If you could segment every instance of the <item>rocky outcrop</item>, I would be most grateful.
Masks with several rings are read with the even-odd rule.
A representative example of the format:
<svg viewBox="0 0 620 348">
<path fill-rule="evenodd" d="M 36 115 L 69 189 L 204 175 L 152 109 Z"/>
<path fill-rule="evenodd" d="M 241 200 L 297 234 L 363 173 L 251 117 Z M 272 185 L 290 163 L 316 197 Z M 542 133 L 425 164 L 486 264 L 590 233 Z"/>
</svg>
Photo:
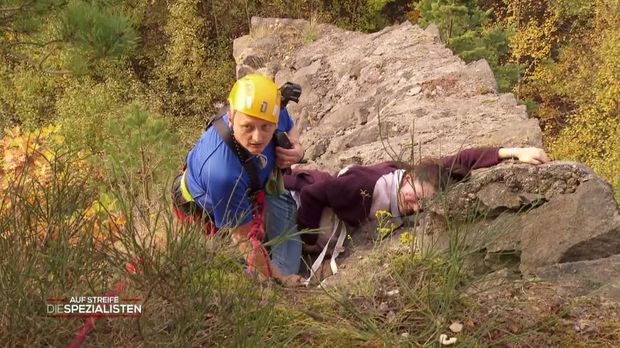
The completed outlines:
<svg viewBox="0 0 620 348">
<path fill-rule="evenodd" d="M 466 182 L 457 185 L 445 195 L 437 197 L 428 205 L 426 215 L 427 235 L 433 235 L 445 245 L 451 236 L 440 222 L 446 219 L 462 222 L 459 228 L 467 231 L 463 236 L 490 254 L 514 251 L 520 254 L 520 270 L 527 274 L 536 274 L 539 268 L 558 263 L 566 263 L 605 258 L 620 253 L 620 215 L 611 186 L 585 166 L 574 162 L 553 162 L 538 166 L 523 164 L 506 164 L 478 171 Z"/>
<path fill-rule="evenodd" d="M 351 163 L 365 164 L 396 158 L 409 160 L 421 156 L 435 156 L 454 152 L 461 148 L 476 145 L 542 145 L 542 136 L 537 120 L 528 118 L 525 106 L 518 104 L 512 94 L 498 92 L 493 73 L 485 60 L 466 64 L 442 44 L 432 28 L 424 30 L 407 22 L 372 34 L 366 34 L 341 30 L 333 26 L 312 24 L 304 20 L 272 19 L 254 17 L 250 35 L 235 40 L 234 56 L 238 64 L 238 74 L 256 71 L 274 75 L 278 85 L 291 80 L 302 85 L 303 93 L 298 105 L 291 103 L 289 109 L 302 133 L 301 140 L 307 148 L 306 158 L 312 166 L 334 170 Z"/>
<path fill-rule="evenodd" d="M 234 41 L 234 54 L 239 75 L 254 71 L 273 76 L 279 85 L 289 80 L 301 84 L 303 93 L 299 104 L 290 104 L 289 109 L 300 130 L 302 143 L 307 147 L 306 158 L 309 166 L 335 171 L 350 163 L 365 164 L 392 159 L 414 161 L 419 158 L 453 153 L 462 148 L 474 146 L 542 146 L 542 135 L 537 120 L 528 117 L 525 106 L 519 105 L 512 94 L 499 92 L 491 69 L 484 60 L 466 64 L 443 45 L 434 26 L 424 30 L 407 22 L 372 34 L 345 31 L 329 25 L 316 24 L 301 20 L 258 18 L 254 17 L 250 34 Z M 553 162 L 538 166 L 508 163 L 475 172 L 469 181 L 457 185 L 445 195 L 437 196 L 427 205 L 424 214 L 411 218 L 409 230 L 414 226 L 419 240 L 434 246 L 447 246 L 451 238 L 463 238 L 462 242 L 485 255 L 484 263 L 506 260 L 502 255 L 514 255 L 521 273 L 546 277 L 560 283 L 586 285 L 569 288 L 574 293 L 599 293 L 620 298 L 618 256 L 620 252 L 620 214 L 610 185 L 586 167 L 574 162 Z M 353 255 L 349 271 L 353 273 L 358 255 Z M 362 238 L 377 239 L 373 230 Z M 461 222 L 446 226 L 446 219 Z M 605 271 L 597 273 L 598 266 Z"/>
</svg>

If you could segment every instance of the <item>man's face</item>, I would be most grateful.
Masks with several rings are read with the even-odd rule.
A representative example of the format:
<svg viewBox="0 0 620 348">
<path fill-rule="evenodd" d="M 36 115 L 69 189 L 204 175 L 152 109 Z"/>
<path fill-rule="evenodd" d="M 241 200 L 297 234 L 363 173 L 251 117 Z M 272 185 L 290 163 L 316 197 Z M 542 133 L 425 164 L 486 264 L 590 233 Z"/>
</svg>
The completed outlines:
<svg viewBox="0 0 620 348">
<path fill-rule="evenodd" d="M 276 124 L 254 117 L 245 114 L 237 111 L 233 117 L 229 112 L 229 127 L 233 130 L 234 136 L 237 142 L 251 153 L 254 154 L 260 154 L 271 140 L 276 129 Z"/>
<path fill-rule="evenodd" d="M 399 192 L 399 209 L 403 215 L 409 215 L 415 212 L 419 212 L 421 209 L 421 200 L 433 196 L 435 192 L 435 190 L 431 184 L 417 179 L 413 179 L 407 174 L 403 179 L 403 183 Z"/>
</svg>

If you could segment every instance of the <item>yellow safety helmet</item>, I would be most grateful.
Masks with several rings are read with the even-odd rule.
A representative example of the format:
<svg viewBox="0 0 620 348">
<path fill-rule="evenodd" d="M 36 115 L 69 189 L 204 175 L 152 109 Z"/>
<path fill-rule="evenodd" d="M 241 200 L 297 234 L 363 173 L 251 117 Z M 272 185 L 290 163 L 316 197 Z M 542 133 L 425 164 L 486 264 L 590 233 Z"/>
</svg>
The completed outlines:
<svg viewBox="0 0 620 348">
<path fill-rule="evenodd" d="M 232 88 L 228 100 L 231 110 L 242 112 L 248 115 L 262 119 L 272 123 L 277 123 L 279 118 L 281 98 L 281 94 L 276 84 L 270 78 L 257 74 L 248 74 L 237 81 Z"/>
</svg>

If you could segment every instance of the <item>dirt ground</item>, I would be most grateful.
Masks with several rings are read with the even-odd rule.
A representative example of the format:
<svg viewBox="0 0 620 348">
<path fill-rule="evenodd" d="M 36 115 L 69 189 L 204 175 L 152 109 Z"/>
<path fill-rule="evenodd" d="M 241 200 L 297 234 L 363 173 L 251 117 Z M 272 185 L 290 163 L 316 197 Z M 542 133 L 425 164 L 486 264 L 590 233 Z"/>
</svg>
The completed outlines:
<svg viewBox="0 0 620 348">
<path fill-rule="evenodd" d="M 462 323 L 464 335 L 486 332 L 481 341 L 491 346 L 510 347 L 620 347 L 620 303 L 595 296 L 577 296 L 566 289 L 566 284 L 555 284 L 534 278 L 525 279 L 513 269 L 504 268 L 478 278 L 478 280 L 463 290 L 466 307 L 460 312 L 461 318 L 450 318 L 451 322 L 456 321 Z M 400 247 L 397 238 L 387 240 L 378 246 L 367 236 L 362 236 L 353 241 L 349 240 L 345 245 L 348 249 L 343 258 L 339 258 L 339 273 L 324 281 L 324 287 L 345 287 L 349 284 L 367 282 L 371 283 L 384 273 L 381 269 L 387 267 L 390 258 L 397 253 Z M 298 292 L 298 298 L 320 296 L 322 290 L 315 287 L 310 287 Z M 325 261 L 322 275 L 330 275 L 329 261 Z M 379 303 L 385 299 L 375 298 L 365 298 L 365 301 Z M 370 303 L 362 304 L 360 308 L 373 307 Z M 382 259 L 375 255 L 389 255 Z"/>
</svg>

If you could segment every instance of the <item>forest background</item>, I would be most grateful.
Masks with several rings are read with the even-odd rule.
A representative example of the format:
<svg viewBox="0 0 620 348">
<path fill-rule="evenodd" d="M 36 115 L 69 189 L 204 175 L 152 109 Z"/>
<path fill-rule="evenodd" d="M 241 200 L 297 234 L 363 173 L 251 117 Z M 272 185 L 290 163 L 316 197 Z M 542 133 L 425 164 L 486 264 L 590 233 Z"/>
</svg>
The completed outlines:
<svg viewBox="0 0 620 348">
<path fill-rule="evenodd" d="M 543 125 L 545 147 L 554 159 L 583 161 L 611 182 L 620 198 L 620 0 L 341 0 L 239 0 L 223 1 L 201 0 L 0 0 L 0 255 L 4 255 L 0 277 L 0 345 L 52 346 L 66 345 L 81 322 L 45 320 L 41 313 L 45 298 L 70 294 L 104 294 L 126 275 L 126 261 L 141 259 L 139 274 L 130 275 L 130 292 L 144 299 L 149 311 L 135 326 L 110 320 L 92 341 L 102 346 L 123 345 L 138 340 L 148 345 L 161 343 L 175 345 L 246 344 L 251 336 L 277 345 L 289 342 L 381 342 L 388 345 L 401 338 L 403 327 L 411 328 L 409 340 L 419 345 L 441 333 L 446 319 L 476 310 L 470 301 L 461 301 L 464 250 L 445 258 L 421 257 L 415 253 L 389 258 L 390 280 L 376 283 L 377 288 L 351 300 L 349 295 L 317 303 L 317 296 L 298 310 L 270 288 L 258 288 L 244 275 L 234 250 L 224 238 L 208 239 L 174 223 L 165 203 L 170 179 L 176 174 L 186 152 L 195 141 L 220 102 L 224 101 L 236 75 L 231 40 L 248 33 L 251 16 L 301 18 L 311 21 L 303 39 L 309 42 L 317 39 L 316 23 L 332 23 L 349 30 L 372 32 L 406 20 L 425 26 L 432 22 L 438 24 L 444 43 L 467 62 L 485 57 L 494 71 L 501 91 L 513 93 Z M 408 297 L 396 319 L 373 314 L 383 303 L 375 290 L 389 282 Z M 521 339 L 525 333 L 490 322 L 472 329 L 472 342 L 498 343 L 500 338 Z M 316 322 L 299 315 L 308 307 L 320 313 Z M 543 317 L 534 331 L 552 322 Z M 331 326 L 328 317 L 338 321 L 340 326 Z"/>
<path fill-rule="evenodd" d="M 205 119 L 215 111 L 215 104 L 224 100 L 234 78 L 235 64 L 231 56 L 233 39 L 248 33 L 251 16 L 304 18 L 313 22 L 334 23 L 345 29 L 372 32 L 407 19 L 424 27 L 434 21 L 440 28 L 444 42 L 466 61 L 485 58 L 494 70 L 501 90 L 513 92 L 519 101 L 527 105 L 532 116 L 540 119 L 545 134 L 546 146 L 554 158 L 583 161 L 614 184 L 616 191 L 620 191 L 620 37 L 619 2 L 615 0 L 510 0 L 421 0 L 266 1 L 238 0 L 225 2 L 198 0 L 163 1 L 121 1 L 3 0 L 0 6 L 0 53 L 3 63 L 0 67 L 0 129 L 21 125 L 25 130 L 59 123 L 69 140 L 99 151 L 104 135 L 103 121 L 121 117 L 129 105 L 135 105 L 152 115 L 160 115 L 172 123 L 185 145 L 189 145 L 202 128 Z"/>
</svg>

